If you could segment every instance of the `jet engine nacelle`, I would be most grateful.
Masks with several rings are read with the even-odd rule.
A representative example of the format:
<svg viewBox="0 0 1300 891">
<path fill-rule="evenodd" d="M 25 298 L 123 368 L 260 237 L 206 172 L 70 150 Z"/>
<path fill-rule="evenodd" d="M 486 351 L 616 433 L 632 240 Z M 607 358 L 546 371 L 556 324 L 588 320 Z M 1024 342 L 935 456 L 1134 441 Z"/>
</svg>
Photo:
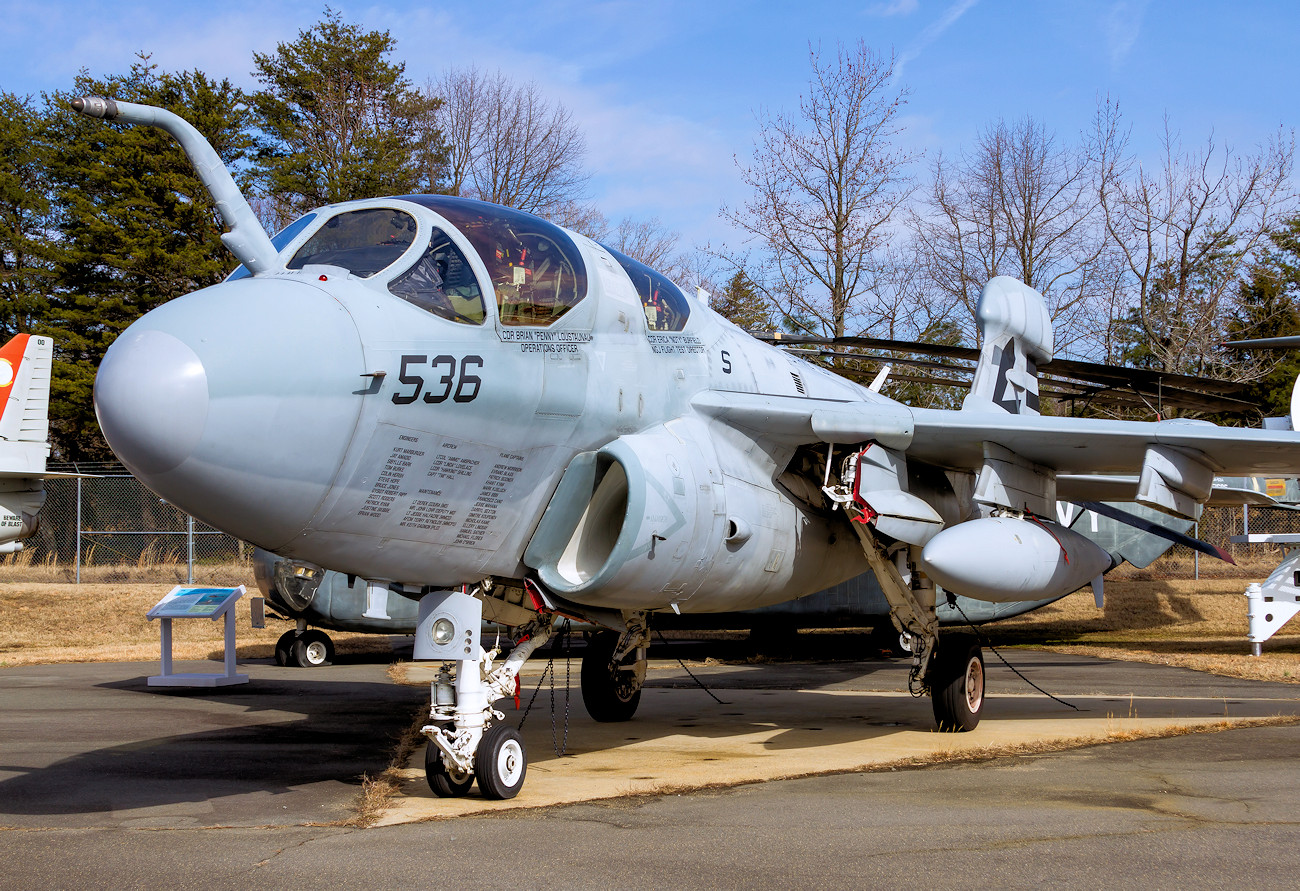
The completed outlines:
<svg viewBox="0 0 1300 891">
<path fill-rule="evenodd" d="M 1063 596 L 1093 581 L 1112 566 L 1113 560 L 1104 549 L 1078 533 L 1054 523 L 1006 517 L 993 517 L 965 522 L 939 532 L 924 548 L 921 557 L 922 566 L 931 579 L 947 590 L 979 600 L 1001 602 L 1041 599 Z"/>
<path fill-rule="evenodd" d="M 620 437 L 597 451 L 579 454 L 569 465 L 524 555 L 524 561 L 553 593 L 578 603 L 609 608 L 645 609 L 645 591 L 658 591 L 663 601 L 652 606 L 694 612 L 737 609 L 737 592 L 751 593 L 752 602 L 739 605 L 741 609 L 768 605 L 822 589 L 863 571 L 860 551 L 848 535 L 838 538 L 824 518 L 810 515 L 757 471 L 747 480 L 725 472 L 706 429 L 700 421 L 680 419 L 649 431 Z M 743 472 L 743 457 L 729 455 L 732 472 Z"/>
</svg>

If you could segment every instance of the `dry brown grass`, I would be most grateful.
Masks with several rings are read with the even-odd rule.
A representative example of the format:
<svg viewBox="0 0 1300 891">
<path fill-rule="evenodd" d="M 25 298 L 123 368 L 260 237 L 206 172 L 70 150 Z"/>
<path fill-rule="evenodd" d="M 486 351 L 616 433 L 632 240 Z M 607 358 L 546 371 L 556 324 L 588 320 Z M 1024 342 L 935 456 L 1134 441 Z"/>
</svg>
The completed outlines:
<svg viewBox="0 0 1300 891">
<path fill-rule="evenodd" d="M 426 739 L 420 731 L 429 721 L 429 702 L 425 702 L 399 737 L 387 768 L 377 776 L 364 775 L 361 790 L 353 803 L 354 817 L 345 823 L 365 828 L 371 825 L 382 816 L 392 799 L 399 792 L 403 779 L 402 773 L 416 749 L 425 743 Z"/>
<path fill-rule="evenodd" d="M 1126 564 L 1109 573 L 1106 580 L 1126 581 L 1131 580 L 1195 580 L 1198 574 L 1201 580 L 1216 579 L 1242 579 L 1250 581 L 1262 581 L 1281 563 L 1287 552 L 1284 547 L 1269 545 L 1243 545 L 1229 544 L 1224 547 L 1235 560 L 1235 564 L 1202 555 L 1198 563 L 1191 551 L 1182 547 L 1176 547 L 1142 570 Z"/>
<path fill-rule="evenodd" d="M 1107 582 L 1105 610 L 1097 611 L 1089 588 L 1034 612 L 986 627 L 985 631 L 995 644 L 1036 646 L 1059 652 L 1178 666 L 1241 678 L 1300 683 L 1300 623 L 1293 622 L 1264 644 L 1262 657 L 1251 657 L 1247 634 L 1247 603 L 1244 592 L 1248 579 L 1262 580 L 1263 574 L 1245 578 L 1186 580 L 1118 579 Z"/>
<path fill-rule="evenodd" d="M 143 552 L 137 560 L 126 562 L 96 563 L 98 547 L 90 543 L 84 553 L 80 573 L 82 583 L 163 584 L 187 584 L 187 567 L 182 553 L 178 560 L 172 555 L 161 555 L 151 547 Z M 0 558 L 0 585 L 12 583 L 76 583 L 78 570 L 73 563 L 59 563 L 52 558 L 37 562 L 29 550 Z M 233 586 L 242 584 L 254 588 L 251 562 L 240 562 L 206 563 L 196 562 L 194 566 L 194 585 Z"/>
<path fill-rule="evenodd" d="M 160 652 L 160 632 L 157 623 L 145 619 L 145 613 L 175 584 L 84 583 L 78 586 L 59 583 L 0 582 L 0 666 L 50 663 L 158 660 Z M 173 656 L 177 659 L 221 659 L 224 643 L 222 621 L 194 620 L 173 623 Z M 237 606 L 237 657 L 242 658 L 271 658 L 276 639 L 292 625 L 268 618 L 267 629 L 252 629 L 247 606 Z M 332 636 L 338 653 L 390 652 L 386 636 L 337 634 Z M 252 595 L 258 592 L 250 577 L 229 582 L 246 585 Z"/>
<path fill-rule="evenodd" d="M 1149 579 L 1152 570 L 1118 572 L 1108 581 L 1105 611 L 1096 610 L 1088 589 L 1026 616 L 1000 622 L 985 629 L 995 644 L 1044 647 L 1053 651 L 1182 666 L 1229 676 L 1300 683 L 1300 620 L 1288 626 L 1265 645 L 1262 658 L 1248 655 L 1245 589 L 1248 580 L 1263 580 L 1268 564 L 1239 578 Z M 49 567 L 51 582 L 10 581 L 18 567 L 0 567 L 0 665 L 100 661 L 148 661 L 159 657 L 159 630 L 143 614 L 174 585 L 183 581 L 184 565 L 159 564 L 143 568 L 160 576 L 146 584 L 104 580 L 75 586 L 53 580 L 63 570 Z M 175 625 L 174 656 L 179 659 L 220 659 L 223 627 L 217 622 L 192 621 Z M 276 638 L 290 625 L 271 619 L 267 629 L 251 629 L 246 606 L 238 614 L 239 658 L 270 658 Z M 338 653 L 388 653 L 388 642 L 384 636 L 333 634 Z M 243 584 L 256 593 L 250 568 L 237 563 L 215 568 L 199 584 Z"/>
</svg>

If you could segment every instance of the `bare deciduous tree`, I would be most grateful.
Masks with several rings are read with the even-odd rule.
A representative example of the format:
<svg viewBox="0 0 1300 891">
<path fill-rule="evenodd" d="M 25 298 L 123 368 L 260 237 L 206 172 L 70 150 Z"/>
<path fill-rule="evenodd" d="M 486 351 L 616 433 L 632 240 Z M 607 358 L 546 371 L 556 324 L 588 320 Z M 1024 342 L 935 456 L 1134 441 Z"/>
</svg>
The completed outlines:
<svg viewBox="0 0 1300 891">
<path fill-rule="evenodd" d="M 673 278 L 678 278 L 677 273 L 681 265 L 677 252 L 680 235 L 670 230 L 656 217 L 645 220 L 636 220 L 630 217 L 624 217 L 615 228 L 602 239 L 609 246 Z"/>
<path fill-rule="evenodd" d="M 833 61 L 824 61 L 817 50 L 809 50 L 812 74 L 807 95 L 801 98 L 798 114 L 757 115 L 761 130 L 750 165 L 741 165 L 741 175 L 754 194 L 740 209 L 723 207 L 723 216 L 750 236 L 762 255 L 751 280 L 791 317 L 837 337 L 862 324 L 862 304 L 872 289 L 881 253 L 889 240 L 891 217 L 912 191 L 906 169 L 913 156 L 892 145 L 901 128 L 897 117 L 904 103 L 904 90 L 893 85 L 894 57 L 879 57 L 860 40 L 854 49 L 839 48 Z M 732 260 L 736 269 L 746 268 L 744 260 Z"/>
<path fill-rule="evenodd" d="M 1040 124 L 1028 117 L 1009 125 L 1001 119 L 981 133 L 973 150 L 953 165 L 940 158 L 934 163 L 933 182 L 922 212 L 912 214 L 919 258 L 934 288 L 966 308 L 963 327 L 973 332 L 975 304 L 985 283 L 996 275 L 1012 275 L 1044 294 L 1051 315 L 1063 332 L 1079 332 L 1092 300 L 1106 288 L 1101 276 L 1106 232 L 1099 219 L 1097 195 L 1086 153 L 1064 147 Z"/>
<path fill-rule="evenodd" d="M 426 85 L 426 95 L 443 100 L 437 119 L 449 147 L 445 181 L 450 193 L 484 200 L 551 217 L 573 215 L 586 195 L 589 176 L 582 166 L 586 151 L 585 141 L 566 106 L 546 100 L 535 83 L 517 84 L 500 72 L 490 74 L 472 67 L 447 71 L 440 80 Z"/>
<path fill-rule="evenodd" d="M 1100 174 L 1099 195 L 1106 225 L 1122 267 L 1116 334 L 1126 343 L 1127 361 L 1178 373 L 1228 375 L 1243 381 L 1264 371 L 1240 361 L 1224 362 L 1219 347 L 1240 291 L 1239 282 L 1251 262 L 1268 243 L 1267 237 L 1294 208 L 1295 193 L 1289 185 L 1294 153 L 1294 138 L 1281 135 L 1255 152 L 1243 155 L 1216 144 L 1212 134 L 1199 149 L 1185 150 L 1166 120 L 1158 163 L 1149 169 L 1131 158 L 1116 104 L 1106 103 L 1099 109 L 1092 144 Z"/>
</svg>

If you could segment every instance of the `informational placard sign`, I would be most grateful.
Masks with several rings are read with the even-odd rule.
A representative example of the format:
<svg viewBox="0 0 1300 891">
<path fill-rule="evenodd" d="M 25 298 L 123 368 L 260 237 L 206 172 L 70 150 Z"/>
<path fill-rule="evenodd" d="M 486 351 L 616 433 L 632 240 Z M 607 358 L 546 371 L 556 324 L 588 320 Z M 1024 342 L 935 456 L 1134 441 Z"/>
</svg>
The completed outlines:
<svg viewBox="0 0 1300 891">
<path fill-rule="evenodd" d="M 149 619 L 160 618 L 217 618 L 243 594 L 245 588 L 201 588 L 177 586 L 146 614 Z"/>
<path fill-rule="evenodd" d="M 213 588 L 176 586 L 147 612 L 147 619 L 160 619 L 161 633 L 161 675 L 149 677 L 147 683 L 151 686 L 222 686 L 249 682 L 248 675 L 236 673 L 235 604 L 245 593 L 244 585 L 234 588 Z M 217 620 L 224 618 L 224 674 L 178 673 L 173 671 L 172 648 L 172 620 L 185 618 Z"/>
</svg>

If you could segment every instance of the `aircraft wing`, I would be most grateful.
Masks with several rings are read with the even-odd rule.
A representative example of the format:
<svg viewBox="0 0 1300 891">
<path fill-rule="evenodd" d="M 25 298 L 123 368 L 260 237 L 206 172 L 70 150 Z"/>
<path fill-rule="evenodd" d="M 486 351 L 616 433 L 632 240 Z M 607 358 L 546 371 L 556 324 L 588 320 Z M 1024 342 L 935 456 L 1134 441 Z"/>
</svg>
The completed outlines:
<svg viewBox="0 0 1300 891">
<path fill-rule="evenodd" d="M 1056 357 L 1035 367 L 1041 379 L 1042 394 L 1060 400 L 1153 409 L 1176 408 L 1194 411 L 1236 413 L 1258 409 L 1257 404 L 1245 398 L 1243 383 L 1148 369 L 1121 367 Z M 895 371 L 891 378 L 933 385 L 969 387 L 969 375 L 982 354 L 979 348 L 854 336 L 831 338 L 772 332 L 749 332 L 758 339 L 786 347 L 791 352 L 804 357 L 908 366 L 923 370 L 916 375 Z M 1300 338 L 1280 338 L 1275 341 L 1246 341 L 1224 344 L 1228 346 L 1293 346 Z"/>
<path fill-rule="evenodd" d="M 985 463 L 985 443 L 997 444 L 1026 460 L 1065 474 L 1131 474 L 1143 468 L 1149 446 L 1166 446 L 1192 455 L 1219 475 L 1245 476 L 1263 473 L 1300 473 L 1300 432 L 1226 427 L 1198 421 L 1174 420 L 1150 422 L 911 408 L 885 400 L 849 402 L 728 392 L 705 391 L 692 402 L 698 410 L 728 424 L 748 431 L 757 438 L 797 444 L 824 442 L 847 444 L 872 440 L 905 451 L 908 456 L 946 469 L 976 471 Z"/>
<path fill-rule="evenodd" d="M 1063 473 L 1116 473 L 1141 469 L 1148 446 L 1158 445 L 1195 453 L 1219 475 L 1251 475 L 1263 472 L 1300 472 L 1300 433 L 1291 431 L 1222 427 L 1203 422 L 1179 420 L 1143 422 L 925 409 L 913 409 L 914 431 L 907 455 L 951 469 L 977 469 L 983 462 L 983 443 L 992 442 L 1007 448 L 1023 458 Z"/>
</svg>

